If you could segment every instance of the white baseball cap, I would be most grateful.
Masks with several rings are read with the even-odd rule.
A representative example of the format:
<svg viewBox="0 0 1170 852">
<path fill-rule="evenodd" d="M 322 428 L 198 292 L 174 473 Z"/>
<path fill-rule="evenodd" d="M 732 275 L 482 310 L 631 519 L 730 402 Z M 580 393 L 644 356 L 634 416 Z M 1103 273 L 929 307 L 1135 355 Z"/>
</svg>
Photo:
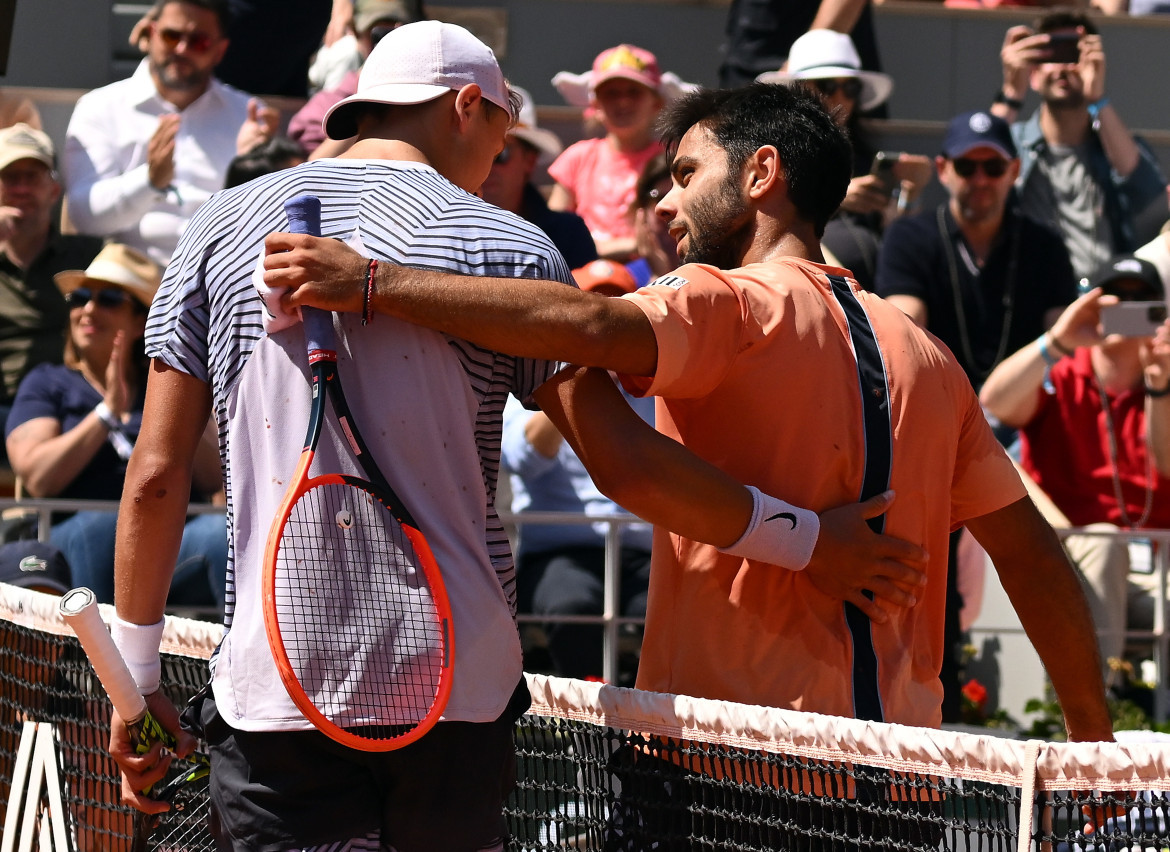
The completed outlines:
<svg viewBox="0 0 1170 852">
<path fill-rule="evenodd" d="M 334 105 L 325 115 L 322 127 L 331 139 L 345 139 L 357 134 L 352 105 L 366 103 L 409 105 L 424 103 L 470 84 L 478 85 L 486 99 L 510 113 L 509 90 L 492 50 L 466 29 L 446 22 L 429 20 L 404 25 L 390 32 L 377 43 L 362 67 L 357 92 Z"/>
</svg>

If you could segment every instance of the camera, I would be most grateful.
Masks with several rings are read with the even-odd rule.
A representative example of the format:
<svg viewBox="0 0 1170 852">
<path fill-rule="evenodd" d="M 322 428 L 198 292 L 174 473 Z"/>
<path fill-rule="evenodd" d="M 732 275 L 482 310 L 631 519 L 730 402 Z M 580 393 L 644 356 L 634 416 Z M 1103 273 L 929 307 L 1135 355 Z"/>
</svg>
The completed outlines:
<svg viewBox="0 0 1170 852">
<path fill-rule="evenodd" d="M 1103 306 L 1100 314 L 1103 335 L 1119 335 L 1127 337 L 1152 337 L 1168 316 L 1167 304 L 1163 301 L 1152 302 L 1148 301 L 1123 301 L 1116 304 Z"/>
</svg>

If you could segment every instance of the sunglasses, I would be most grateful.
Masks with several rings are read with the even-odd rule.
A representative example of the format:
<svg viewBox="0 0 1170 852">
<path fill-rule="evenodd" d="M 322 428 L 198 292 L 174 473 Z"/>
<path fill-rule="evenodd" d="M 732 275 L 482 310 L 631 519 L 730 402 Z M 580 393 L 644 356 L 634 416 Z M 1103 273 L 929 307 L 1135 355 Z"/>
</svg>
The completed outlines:
<svg viewBox="0 0 1170 852">
<path fill-rule="evenodd" d="M 818 79 L 811 81 L 818 91 L 824 96 L 831 97 L 839 91 L 846 97 L 852 100 L 857 100 L 860 96 L 863 86 L 862 82 L 856 78 L 844 78 L 840 79 Z"/>
<path fill-rule="evenodd" d="M 94 301 L 98 307 L 108 309 L 115 309 L 126 303 L 131 297 L 126 291 L 116 288 L 103 288 L 95 292 L 86 287 L 78 287 L 65 296 L 66 303 L 70 309 L 81 308 L 87 305 L 90 301 Z"/>
<path fill-rule="evenodd" d="M 163 44 L 170 50 L 176 50 L 182 43 L 190 53 L 204 53 L 210 48 L 214 38 L 207 33 L 193 32 L 184 32 L 167 28 L 156 28 L 156 32 Z"/>
<path fill-rule="evenodd" d="M 952 162 L 955 172 L 963 178 L 971 178 L 980 168 L 988 178 L 998 178 L 1003 176 L 1007 171 L 1009 164 L 1007 160 L 999 158 L 976 160 L 968 158 L 955 158 Z"/>
<path fill-rule="evenodd" d="M 370 30 L 370 37 L 371 45 L 376 45 L 381 39 L 403 25 L 397 21 L 391 23 L 384 23 L 373 26 Z"/>
<path fill-rule="evenodd" d="M 494 159 L 493 164 L 505 165 L 508 164 L 512 158 L 512 146 L 507 144 Z"/>
</svg>

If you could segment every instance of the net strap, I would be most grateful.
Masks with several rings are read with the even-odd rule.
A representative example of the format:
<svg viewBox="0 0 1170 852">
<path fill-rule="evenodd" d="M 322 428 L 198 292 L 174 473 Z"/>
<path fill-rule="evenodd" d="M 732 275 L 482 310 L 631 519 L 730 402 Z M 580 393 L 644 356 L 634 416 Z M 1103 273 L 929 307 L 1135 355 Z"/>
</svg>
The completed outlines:
<svg viewBox="0 0 1170 852">
<path fill-rule="evenodd" d="M 1019 829 L 1017 841 L 1017 852 L 1030 852 L 1034 825 L 1036 783 L 1038 775 L 1038 761 L 1041 748 L 1044 744 L 1042 740 L 1030 739 L 1025 744 L 1023 758 L 1021 786 Z"/>
</svg>

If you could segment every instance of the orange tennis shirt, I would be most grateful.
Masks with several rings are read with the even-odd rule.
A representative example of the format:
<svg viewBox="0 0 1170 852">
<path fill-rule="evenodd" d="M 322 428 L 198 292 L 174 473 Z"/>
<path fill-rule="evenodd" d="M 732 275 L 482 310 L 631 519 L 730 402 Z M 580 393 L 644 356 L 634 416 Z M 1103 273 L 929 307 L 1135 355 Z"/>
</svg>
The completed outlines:
<svg viewBox="0 0 1170 852">
<path fill-rule="evenodd" d="M 629 296 L 651 321 L 658 343 L 657 373 L 652 377 L 621 377 L 630 392 L 657 396 L 657 427 L 733 477 L 796 505 L 820 511 L 859 499 L 866 456 L 858 374 L 844 313 L 832 293 L 825 271 L 847 277 L 848 272 L 791 257 L 725 272 L 703 265 L 688 265 Z M 885 523 L 887 533 L 924 545 L 930 555 L 928 582 L 915 607 L 901 610 L 884 625 L 869 625 L 878 664 L 878 680 L 884 721 L 936 728 L 941 722 L 941 668 L 949 532 L 966 520 L 997 510 L 1025 496 L 1023 484 L 986 422 L 969 381 L 949 351 L 898 310 L 849 282 L 869 317 L 885 363 L 893 444 L 891 486 L 898 493 Z M 851 638 L 842 603 L 819 592 L 804 573 L 722 554 L 713 547 L 656 529 L 645 635 L 636 686 L 642 689 L 854 717 Z"/>
</svg>

